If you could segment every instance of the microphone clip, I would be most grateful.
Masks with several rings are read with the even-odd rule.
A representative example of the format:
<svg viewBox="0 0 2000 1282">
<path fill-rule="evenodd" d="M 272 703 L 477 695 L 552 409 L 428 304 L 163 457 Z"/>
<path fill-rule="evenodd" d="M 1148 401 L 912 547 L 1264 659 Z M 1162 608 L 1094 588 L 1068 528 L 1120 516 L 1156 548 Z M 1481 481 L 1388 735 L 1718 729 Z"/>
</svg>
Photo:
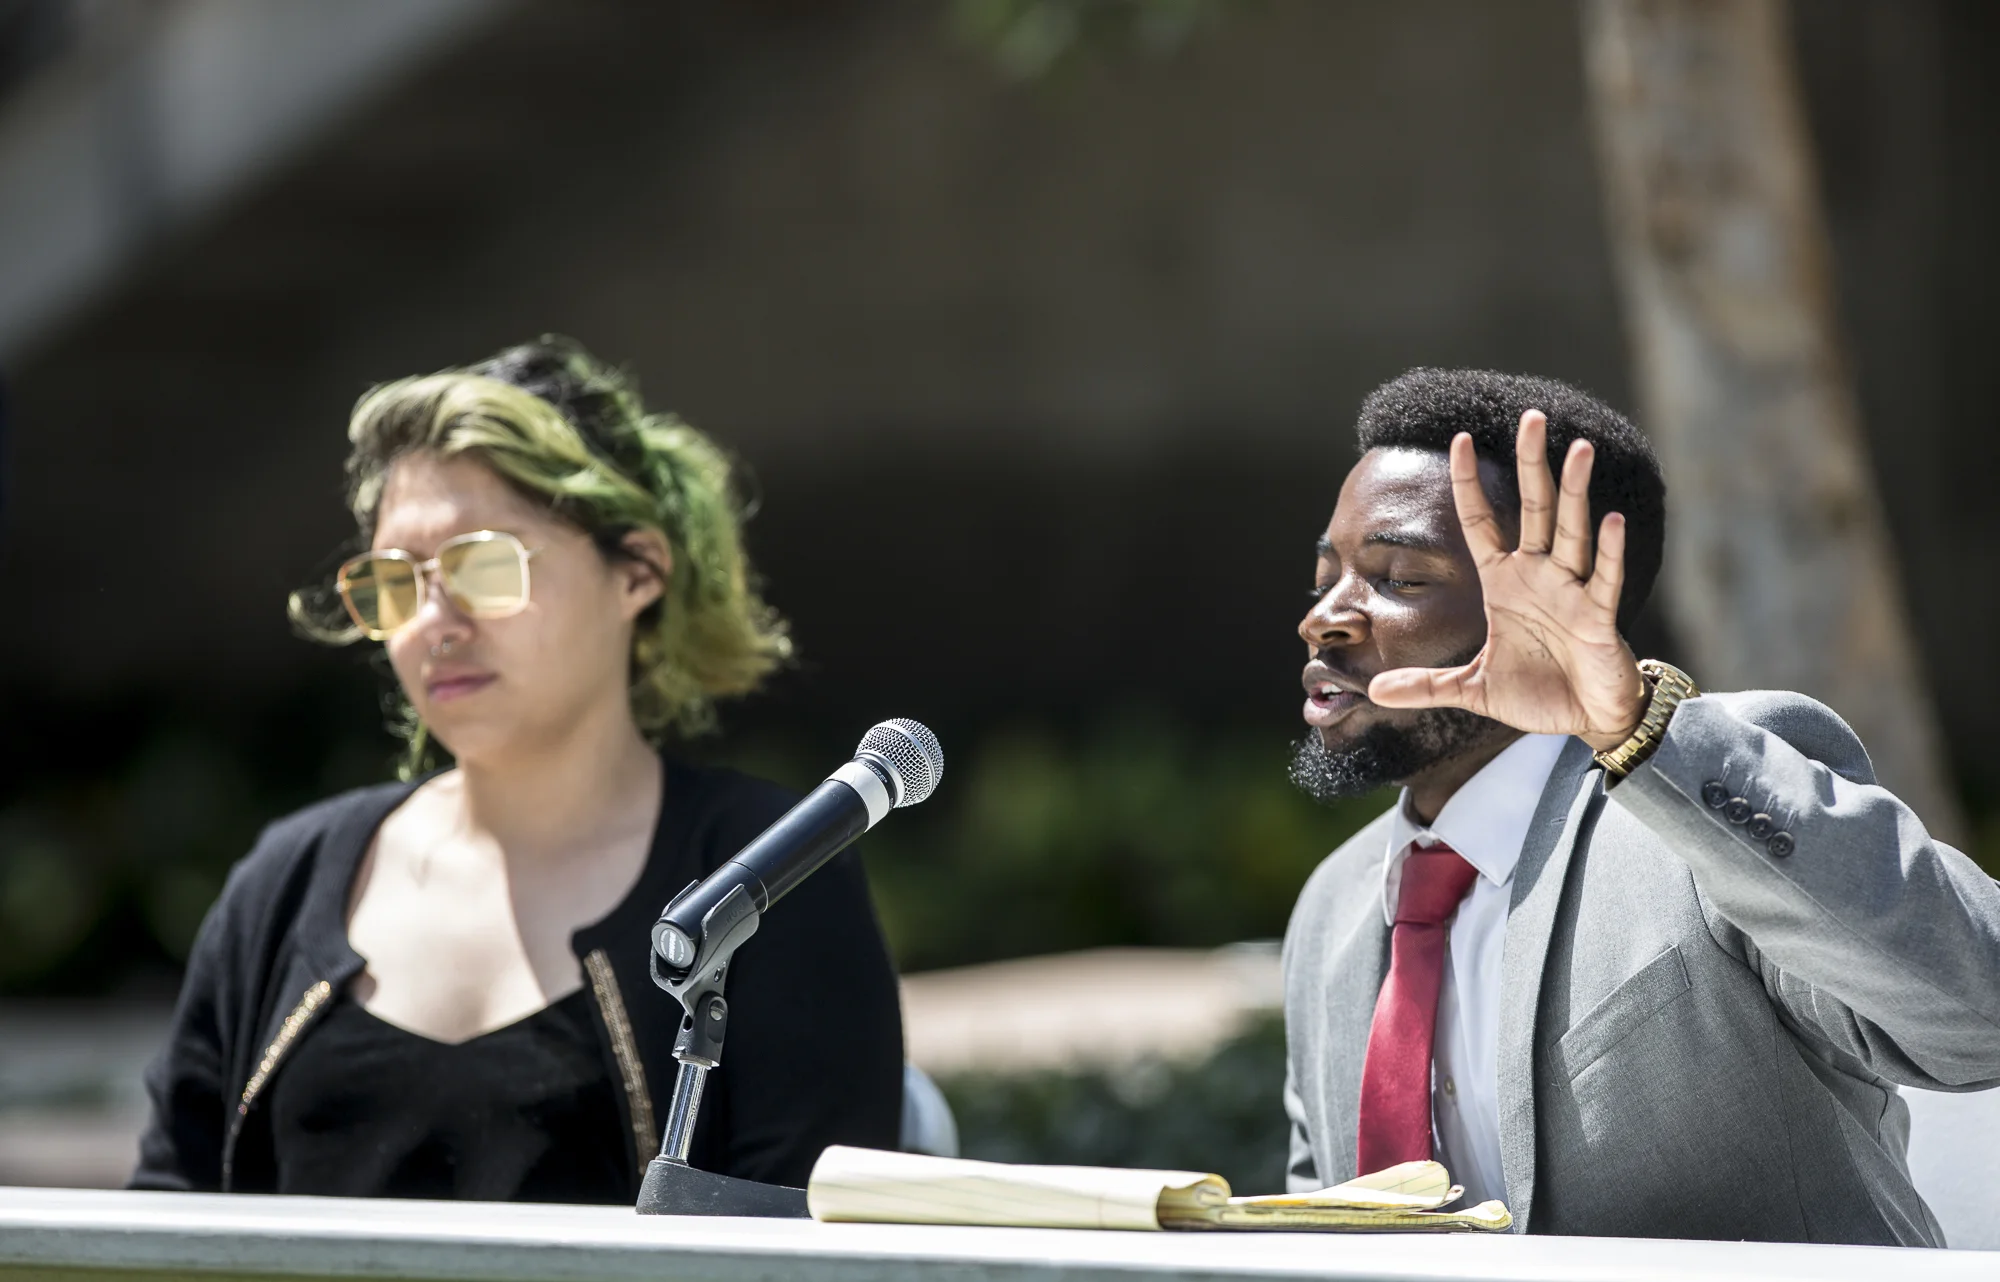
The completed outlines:
<svg viewBox="0 0 2000 1282">
<path fill-rule="evenodd" d="M 693 942 L 693 959 L 686 967 L 670 969 L 657 943 L 650 955 L 653 982 L 681 1004 L 686 1013 L 674 1046 L 675 1059 L 683 1065 L 712 1070 L 719 1062 L 727 1024 L 727 1005 L 723 992 L 734 953 L 758 931 L 762 917 L 746 887 L 737 885 L 701 919 L 700 938 Z M 692 881 L 676 898 L 676 903 L 700 883 Z"/>
<path fill-rule="evenodd" d="M 800 1190 L 758 1183 L 695 1168 L 688 1163 L 707 1074 L 719 1064 L 728 1023 L 728 1005 L 723 993 L 734 952 L 757 932 L 762 915 L 749 888 L 740 883 L 702 917 L 696 940 L 675 927 L 671 936 L 656 933 L 649 965 L 654 983 L 677 1000 L 685 1011 L 673 1052 L 680 1065 L 660 1153 L 647 1167 L 635 1208 L 642 1214 L 696 1214 L 796 1218 L 807 1216 L 806 1195 Z M 693 957 L 685 967 L 675 966 L 669 950 Z M 677 904 L 701 883 L 695 882 L 675 897 Z"/>
</svg>

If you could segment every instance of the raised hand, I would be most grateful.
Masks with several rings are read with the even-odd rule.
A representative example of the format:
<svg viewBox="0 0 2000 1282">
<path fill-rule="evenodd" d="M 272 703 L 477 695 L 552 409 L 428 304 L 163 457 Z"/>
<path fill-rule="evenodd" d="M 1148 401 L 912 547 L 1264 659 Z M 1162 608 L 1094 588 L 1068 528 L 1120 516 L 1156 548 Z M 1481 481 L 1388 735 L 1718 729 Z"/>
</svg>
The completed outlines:
<svg viewBox="0 0 2000 1282">
<path fill-rule="evenodd" d="M 1383 707 L 1457 707 L 1528 732 L 1577 735 L 1599 752 L 1615 747 L 1635 732 L 1649 703 L 1649 690 L 1615 622 L 1624 573 L 1625 523 L 1621 514 L 1606 514 L 1598 532 L 1594 562 L 1591 551 L 1588 486 L 1595 451 L 1587 441 L 1574 441 L 1562 466 L 1559 494 L 1551 482 L 1544 413 L 1532 409 L 1522 416 L 1516 442 L 1521 507 L 1519 545 L 1510 550 L 1480 483 L 1472 438 L 1462 433 L 1451 442 L 1450 467 L 1455 506 L 1481 582 L 1488 628 L 1486 644 L 1470 663 L 1454 669 L 1404 668 L 1378 674 L 1369 685 L 1368 698 Z"/>
</svg>

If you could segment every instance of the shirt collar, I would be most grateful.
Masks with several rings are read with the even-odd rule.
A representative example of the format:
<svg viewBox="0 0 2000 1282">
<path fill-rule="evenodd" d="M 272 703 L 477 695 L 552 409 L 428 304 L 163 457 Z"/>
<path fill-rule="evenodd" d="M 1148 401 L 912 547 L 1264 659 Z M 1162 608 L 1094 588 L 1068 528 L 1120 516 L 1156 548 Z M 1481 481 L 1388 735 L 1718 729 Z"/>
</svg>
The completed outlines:
<svg viewBox="0 0 2000 1282">
<path fill-rule="evenodd" d="M 1462 856 L 1485 880 L 1502 886 L 1511 879 L 1530 825 L 1554 766 L 1569 738 L 1563 735 L 1529 734 L 1513 742 L 1451 795 L 1431 825 L 1420 824 L 1410 813 L 1408 788 L 1403 790 L 1395 809 L 1384 867 L 1382 902 L 1385 921 L 1393 928 L 1403 864 L 1412 845 L 1443 842 Z"/>
</svg>

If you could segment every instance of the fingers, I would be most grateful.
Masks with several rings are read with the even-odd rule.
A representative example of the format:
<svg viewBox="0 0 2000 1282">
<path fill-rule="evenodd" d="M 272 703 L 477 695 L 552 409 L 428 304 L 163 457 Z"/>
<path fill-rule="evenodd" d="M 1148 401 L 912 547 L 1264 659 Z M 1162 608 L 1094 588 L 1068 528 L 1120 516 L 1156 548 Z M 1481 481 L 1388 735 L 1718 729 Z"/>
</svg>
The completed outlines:
<svg viewBox="0 0 2000 1282">
<path fill-rule="evenodd" d="M 1588 489 L 1595 449 L 1586 441 L 1578 440 L 1571 443 L 1562 471 L 1551 560 L 1580 579 L 1586 576 L 1590 560 L 1590 517 Z"/>
<path fill-rule="evenodd" d="M 1501 532 L 1479 478 L 1477 457 L 1471 436 L 1461 432 L 1453 439 L 1450 450 L 1450 470 L 1454 500 L 1463 533 L 1476 565 L 1483 565 L 1507 553 Z"/>
<path fill-rule="evenodd" d="M 1546 456 L 1546 417 L 1540 410 L 1530 409 L 1521 416 L 1517 436 L 1517 474 L 1520 497 L 1520 552 L 1538 556 L 1549 551 L 1554 520 L 1555 493 Z"/>
<path fill-rule="evenodd" d="M 1615 618 L 1622 590 L 1625 566 L 1626 524 L 1621 513 L 1606 514 L 1600 528 L 1594 569 L 1586 586 L 1586 592 L 1593 603 Z"/>
<path fill-rule="evenodd" d="M 1475 666 L 1468 665 L 1455 668 L 1404 668 L 1378 674 L 1370 683 L 1367 694 L 1370 701 L 1384 707 L 1405 708 L 1454 707 L 1477 711 L 1478 687 L 1474 678 Z"/>
</svg>

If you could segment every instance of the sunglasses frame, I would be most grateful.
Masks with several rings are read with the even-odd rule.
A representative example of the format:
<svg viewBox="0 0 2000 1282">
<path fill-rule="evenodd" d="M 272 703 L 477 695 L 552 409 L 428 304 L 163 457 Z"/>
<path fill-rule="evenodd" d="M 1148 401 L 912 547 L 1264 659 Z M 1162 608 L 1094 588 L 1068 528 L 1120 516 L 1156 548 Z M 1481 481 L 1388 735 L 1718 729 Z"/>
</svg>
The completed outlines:
<svg viewBox="0 0 2000 1282">
<path fill-rule="evenodd" d="M 480 530 L 454 536 L 439 543 L 435 556 L 421 561 L 404 549 L 373 550 L 356 555 L 341 565 L 336 577 L 336 587 L 347 613 L 363 635 L 372 640 L 385 641 L 409 625 L 408 621 L 394 629 L 384 630 L 372 627 L 363 620 L 350 595 L 350 573 L 367 562 L 379 559 L 401 561 L 411 566 L 417 586 L 417 613 L 429 596 L 431 576 L 437 576 L 454 608 L 470 618 L 486 619 L 510 617 L 523 611 L 531 600 L 532 584 L 530 563 L 541 549 L 527 547 L 518 536 L 506 531 Z M 518 604 L 503 610 L 475 611 L 457 594 L 441 571 L 441 560 L 448 551 L 470 543 L 510 543 L 519 560 L 522 588 Z"/>
</svg>

